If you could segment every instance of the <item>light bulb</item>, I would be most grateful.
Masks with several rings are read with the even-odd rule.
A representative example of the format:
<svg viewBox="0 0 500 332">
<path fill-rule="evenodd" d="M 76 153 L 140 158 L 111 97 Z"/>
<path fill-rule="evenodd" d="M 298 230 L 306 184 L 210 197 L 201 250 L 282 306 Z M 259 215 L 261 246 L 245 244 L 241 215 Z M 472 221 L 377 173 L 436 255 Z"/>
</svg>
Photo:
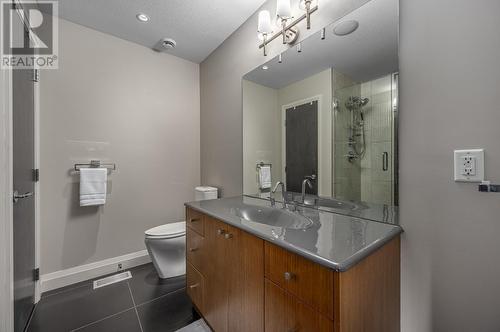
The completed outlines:
<svg viewBox="0 0 500 332">
<path fill-rule="evenodd" d="M 259 11 L 258 20 L 258 32 L 261 34 L 268 34 L 272 33 L 272 29 L 270 15 L 269 11 L 265 10 L 264 10 L 260 12 Z"/>
<path fill-rule="evenodd" d="M 284 19 L 290 19 L 292 16 L 291 9 L 290 0 L 277 0 L 277 5 L 276 14 L 279 18 Z"/>
</svg>

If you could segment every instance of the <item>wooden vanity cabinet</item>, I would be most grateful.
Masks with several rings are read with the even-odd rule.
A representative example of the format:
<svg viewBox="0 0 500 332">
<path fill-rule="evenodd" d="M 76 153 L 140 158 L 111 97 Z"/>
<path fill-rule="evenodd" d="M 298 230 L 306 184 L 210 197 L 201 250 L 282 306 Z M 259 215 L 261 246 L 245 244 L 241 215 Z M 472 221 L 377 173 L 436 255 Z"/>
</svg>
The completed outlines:
<svg viewBox="0 0 500 332">
<path fill-rule="evenodd" d="M 186 248 L 187 252 L 187 291 L 194 304 L 214 331 L 221 332 L 229 332 L 238 331 L 245 332 L 264 331 L 264 241 L 243 231 L 208 216 L 204 215 L 200 224 L 203 224 L 203 237 L 188 224 Z M 193 290 L 199 290 L 200 286 L 202 295 L 197 297 Z M 188 208 L 187 215 L 193 215 Z M 199 278 L 203 282 L 198 282 Z"/>
<path fill-rule="evenodd" d="M 225 223 L 187 208 L 187 216 L 195 216 L 200 219 L 193 223 L 187 223 L 187 291 L 196 307 L 215 332 L 328 332 L 395 332 L 400 330 L 400 278 L 400 244 L 398 236 L 345 272 L 334 271 Z"/>
</svg>

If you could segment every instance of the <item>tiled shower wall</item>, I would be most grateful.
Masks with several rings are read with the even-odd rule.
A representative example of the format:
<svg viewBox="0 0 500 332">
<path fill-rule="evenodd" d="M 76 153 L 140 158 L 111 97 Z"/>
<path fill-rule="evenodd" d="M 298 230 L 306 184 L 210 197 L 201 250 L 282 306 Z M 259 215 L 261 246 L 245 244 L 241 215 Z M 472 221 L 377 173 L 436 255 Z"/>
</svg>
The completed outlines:
<svg viewBox="0 0 500 332">
<path fill-rule="evenodd" d="M 335 170 L 334 180 L 335 196 L 339 198 L 384 204 L 394 204 L 393 181 L 394 120 L 393 107 L 394 84 L 392 84 L 392 75 L 388 75 L 378 79 L 362 83 L 358 83 L 338 72 L 334 72 L 334 93 L 338 106 L 335 116 Z M 345 103 L 349 96 L 369 97 L 369 103 L 363 107 L 365 128 L 366 152 L 362 158 L 349 162 L 346 156 L 349 150 L 348 144 L 350 120 L 350 111 L 345 107 Z M 389 161 L 387 171 L 383 170 L 382 163 L 384 151 L 388 153 Z"/>
<path fill-rule="evenodd" d="M 361 92 L 361 86 L 354 81 L 349 77 L 337 71 L 333 71 L 333 80 L 334 98 L 337 104 L 334 120 L 335 139 L 334 146 L 334 187 L 335 197 L 341 199 L 361 201 L 361 166 L 358 159 L 349 162 L 346 156 L 349 150 L 348 141 L 349 137 L 350 113 L 345 107 L 345 103 L 349 96 L 359 96 Z"/>
<path fill-rule="evenodd" d="M 387 76 L 361 84 L 361 97 L 367 97 L 371 100 L 365 107 L 365 120 L 366 152 L 361 161 L 361 200 L 364 201 L 383 204 L 393 204 L 393 161 L 393 143 L 393 129 L 392 92 L 392 74 Z M 384 172 L 382 163 L 384 151 L 388 153 L 389 157 L 388 169 Z"/>
</svg>

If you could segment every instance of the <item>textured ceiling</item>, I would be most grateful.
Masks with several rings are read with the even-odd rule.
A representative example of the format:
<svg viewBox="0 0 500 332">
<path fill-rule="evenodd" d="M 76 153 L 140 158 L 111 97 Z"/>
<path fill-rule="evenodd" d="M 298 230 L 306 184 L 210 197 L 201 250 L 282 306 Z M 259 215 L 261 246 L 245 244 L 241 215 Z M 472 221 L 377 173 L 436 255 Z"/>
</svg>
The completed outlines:
<svg viewBox="0 0 500 332">
<path fill-rule="evenodd" d="M 198 63 L 202 61 L 259 8 L 266 1 L 262 0 L 60 0 L 59 5 L 59 16 L 65 19 L 84 26 L 151 48 L 162 38 L 173 38 L 177 43 L 177 47 L 168 53 Z M 138 12 L 146 13 L 151 19 L 148 23 L 139 22 L 136 18 Z"/>
<path fill-rule="evenodd" d="M 261 65 L 249 73 L 244 77 L 251 81 L 273 88 L 281 88 L 331 67 L 340 72 L 349 76 L 360 83 L 394 72 L 398 71 L 398 0 L 372 0 L 326 28 L 326 39 L 321 41 L 319 33 L 313 35 L 302 42 L 302 52 L 298 53 L 294 47 L 285 52 L 282 57 L 283 62 L 278 65 L 276 57 L 265 64 L 270 68 L 262 71 Z M 359 23 L 359 28 L 350 35 L 342 36 L 333 35 L 333 27 L 340 22 L 356 19 Z"/>
</svg>

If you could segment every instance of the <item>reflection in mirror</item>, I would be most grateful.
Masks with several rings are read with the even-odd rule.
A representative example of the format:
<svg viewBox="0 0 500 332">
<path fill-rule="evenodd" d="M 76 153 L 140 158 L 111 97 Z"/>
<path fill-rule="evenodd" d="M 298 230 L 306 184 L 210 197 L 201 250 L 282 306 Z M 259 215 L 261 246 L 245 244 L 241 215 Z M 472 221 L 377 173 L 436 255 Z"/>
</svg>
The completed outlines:
<svg viewBox="0 0 500 332">
<path fill-rule="evenodd" d="M 397 187 L 398 43 L 398 21 L 397 0 L 372 0 L 359 8 L 271 60 L 243 76 L 243 150 L 244 194 L 268 198 L 278 180 L 283 182 L 287 195 L 275 194 L 273 199 L 294 202 L 384 221 L 395 213 L 398 200 Z"/>
</svg>

